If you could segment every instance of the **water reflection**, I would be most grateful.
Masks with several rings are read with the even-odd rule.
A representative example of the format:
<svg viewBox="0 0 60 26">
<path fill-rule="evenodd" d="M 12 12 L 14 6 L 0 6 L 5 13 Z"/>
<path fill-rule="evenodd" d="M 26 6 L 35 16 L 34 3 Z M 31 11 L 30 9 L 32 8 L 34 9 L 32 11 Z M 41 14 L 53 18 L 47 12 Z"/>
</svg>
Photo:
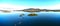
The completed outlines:
<svg viewBox="0 0 60 26">
<path fill-rule="evenodd" d="M 18 26 L 19 24 L 20 26 L 38 26 L 38 25 L 41 26 L 42 25 L 43 26 L 44 25 L 48 26 L 48 25 L 59 25 L 60 24 L 60 12 L 39 12 L 35 14 L 38 14 L 38 16 L 28 16 L 28 14 L 30 14 L 29 12 L 24 12 L 25 15 L 21 17 L 20 17 L 20 15 L 22 12 L 19 13 L 17 12 L 17 13 L 0 13 L 0 24 L 2 26 L 3 24 L 4 26 L 14 26 L 15 23 Z M 49 24 L 47 25 L 47 24 Z M 59 24 L 58 24 L 59 23 Z"/>
</svg>

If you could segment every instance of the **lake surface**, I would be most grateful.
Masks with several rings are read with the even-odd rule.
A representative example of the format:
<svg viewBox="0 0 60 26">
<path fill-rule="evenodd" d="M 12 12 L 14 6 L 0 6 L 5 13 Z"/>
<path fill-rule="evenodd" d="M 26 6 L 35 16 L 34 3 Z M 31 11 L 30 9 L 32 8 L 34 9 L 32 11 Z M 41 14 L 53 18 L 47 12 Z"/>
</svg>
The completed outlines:
<svg viewBox="0 0 60 26">
<path fill-rule="evenodd" d="M 37 16 L 29 16 L 27 15 L 31 13 L 28 12 L 25 12 L 23 13 L 26 14 L 21 17 L 20 18 L 20 14 L 23 14 L 22 12 L 16 13 L 17 12 L 9 13 L 1 13 L 0 11 L 0 26 L 16 26 L 14 25 L 19 26 L 59 26 L 60 24 L 60 12 L 39 12 L 35 13 L 39 15 Z"/>
</svg>

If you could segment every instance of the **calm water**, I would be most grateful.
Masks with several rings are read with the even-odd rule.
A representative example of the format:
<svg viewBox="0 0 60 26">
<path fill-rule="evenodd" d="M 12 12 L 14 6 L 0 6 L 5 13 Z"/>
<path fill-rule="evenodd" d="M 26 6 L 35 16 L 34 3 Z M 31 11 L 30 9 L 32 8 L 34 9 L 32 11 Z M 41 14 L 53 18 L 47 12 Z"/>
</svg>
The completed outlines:
<svg viewBox="0 0 60 26">
<path fill-rule="evenodd" d="M 27 15 L 31 13 L 25 12 L 23 13 L 26 14 L 21 17 L 19 15 L 22 13 L 16 13 L 12 12 L 14 13 L 0 13 L 0 26 L 14 26 L 16 23 L 16 26 L 56 26 L 60 25 L 60 12 L 39 12 L 35 14 L 38 14 L 38 16 L 29 16 Z M 21 22 L 21 24 L 18 23 Z"/>
</svg>

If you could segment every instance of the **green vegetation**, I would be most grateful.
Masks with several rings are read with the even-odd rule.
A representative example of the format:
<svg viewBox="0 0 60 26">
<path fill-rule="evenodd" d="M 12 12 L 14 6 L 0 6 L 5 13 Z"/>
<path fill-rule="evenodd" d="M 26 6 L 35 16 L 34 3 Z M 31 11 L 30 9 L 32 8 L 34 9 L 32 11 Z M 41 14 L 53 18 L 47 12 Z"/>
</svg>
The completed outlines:
<svg viewBox="0 0 60 26">
<path fill-rule="evenodd" d="M 28 16 L 37 16 L 37 14 L 28 14 Z"/>
</svg>

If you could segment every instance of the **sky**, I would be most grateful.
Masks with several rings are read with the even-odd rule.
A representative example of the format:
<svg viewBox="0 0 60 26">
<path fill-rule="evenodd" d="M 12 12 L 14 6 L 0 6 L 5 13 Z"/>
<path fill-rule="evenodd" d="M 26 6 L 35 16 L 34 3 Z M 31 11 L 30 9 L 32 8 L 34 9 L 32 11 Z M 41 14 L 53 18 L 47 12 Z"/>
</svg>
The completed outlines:
<svg viewBox="0 0 60 26">
<path fill-rule="evenodd" d="M 47 9 L 60 9 L 60 0 L 0 0 L 0 9 L 23 9 L 30 8 L 34 8 Z"/>
</svg>

